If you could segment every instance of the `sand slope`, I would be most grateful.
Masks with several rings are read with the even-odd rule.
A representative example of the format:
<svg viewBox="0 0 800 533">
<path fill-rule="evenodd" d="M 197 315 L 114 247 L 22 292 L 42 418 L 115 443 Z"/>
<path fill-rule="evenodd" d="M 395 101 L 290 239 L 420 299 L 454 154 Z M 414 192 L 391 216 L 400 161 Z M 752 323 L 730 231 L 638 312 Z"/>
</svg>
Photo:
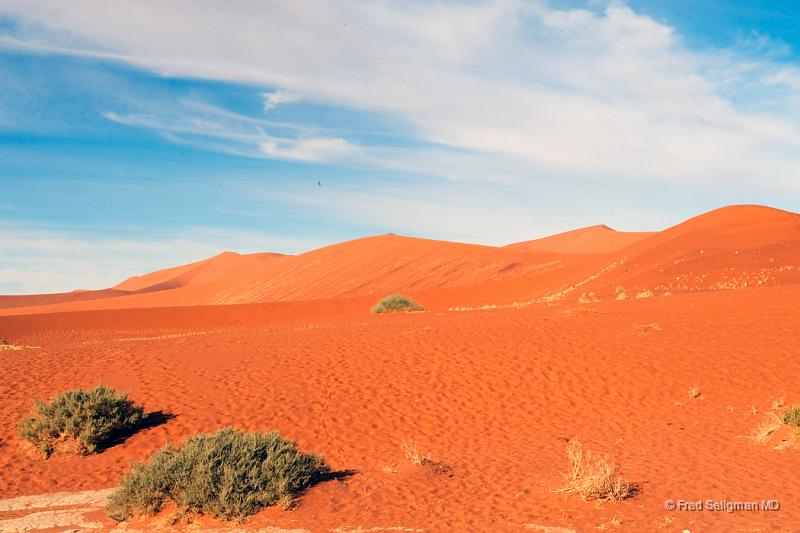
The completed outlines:
<svg viewBox="0 0 800 533">
<path fill-rule="evenodd" d="M 544 238 L 507 245 L 508 248 L 532 251 L 578 254 L 604 254 L 620 250 L 653 234 L 652 232 L 624 232 L 616 231 L 604 225 L 595 225 L 558 234 Z"/>
<path fill-rule="evenodd" d="M 130 465 L 168 442 L 180 442 L 191 434 L 231 425 L 248 429 L 277 429 L 307 449 L 321 451 L 338 471 L 356 471 L 311 489 L 294 512 L 270 508 L 241 526 L 252 530 L 270 527 L 311 531 L 524 531 L 546 526 L 581 532 L 603 529 L 625 531 L 789 531 L 800 519 L 800 485 L 793 475 L 800 463 L 800 450 L 785 431 L 758 445 L 745 437 L 769 417 L 774 402 L 800 403 L 795 385 L 800 374 L 800 361 L 796 356 L 800 286 L 679 294 L 669 297 L 583 305 L 567 302 L 514 309 L 379 316 L 341 313 L 333 306 L 320 315 L 318 302 L 80 312 L 0 318 L 0 335 L 27 349 L 2 352 L 0 423 L 0 498 L 112 488 Z M 98 455 L 84 458 L 64 456 L 45 461 L 24 452 L 13 426 L 31 407 L 31 398 L 100 382 L 125 390 L 149 409 L 176 414 L 174 419 L 141 432 Z M 566 440 L 577 436 L 588 449 L 610 454 L 642 492 L 629 501 L 598 505 L 556 492 L 566 468 Z M 737 500 L 780 499 L 781 512 L 719 513 L 666 512 L 665 499 L 711 499 Z M 452 478 L 406 463 L 401 445 L 406 438 L 453 469 Z M 81 513 L 57 516 L 113 528 L 108 518 L 83 506 Z M 27 510 L 0 512 L 0 523 L 27 524 Z M 168 514 L 131 527 L 172 528 Z M 688 390 L 698 386 L 703 399 L 690 398 Z M 202 519 L 200 527 L 222 527 L 219 523 Z M 281 312 L 265 310 L 283 304 L 292 308 Z"/>
<path fill-rule="evenodd" d="M 576 299 L 588 291 L 607 298 L 620 285 L 632 294 L 642 291 L 674 292 L 800 283 L 800 215 L 761 206 L 733 206 L 712 211 L 657 233 L 623 233 L 600 225 L 500 248 L 389 235 L 357 239 L 294 256 L 267 253 L 243 255 L 228 252 L 203 261 L 131 278 L 108 290 L 54 295 L 0 297 L 0 314 L 12 314 L 79 310 L 291 301 L 370 296 L 377 297 L 396 291 L 422 295 L 439 307 L 500 305 L 537 300 Z"/>
</svg>

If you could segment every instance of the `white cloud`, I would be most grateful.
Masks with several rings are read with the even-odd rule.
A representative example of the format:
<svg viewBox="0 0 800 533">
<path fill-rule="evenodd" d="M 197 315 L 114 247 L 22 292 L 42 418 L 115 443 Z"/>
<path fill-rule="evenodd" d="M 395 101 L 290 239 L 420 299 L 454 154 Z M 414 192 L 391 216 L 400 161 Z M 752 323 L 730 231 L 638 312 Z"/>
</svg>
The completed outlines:
<svg viewBox="0 0 800 533">
<path fill-rule="evenodd" d="M 306 128 L 269 121 L 257 120 L 194 101 L 183 101 L 169 109 L 156 113 L 134 113 L 122 114 L 108 111 L 103 114 L 107 119 L 121 124 L 157 130 L 174 142 L 191 144 L 248 157 L 260 157 L 310 162 L 327 162 L 358 155 L 361 148 L 339 137 L 318 137 L 308 136 L 316 133 L 315 128 Z M 294 137 L 271 134 L 267 131 L 289 131 Z"/>
<path fill-rule="evenodd" d="M 345 140 L 340 138 L 313 138 L 309 139 L 301 139 L 287 143 L 281 143 L 275 140 L 269 140 L 261 143 L 261 151 L 270 157 L 302 161 L 325 161 L 338 159 L 354 153 L 356 149 Z"/>
<path fill-rule="evenodd" d="M 300 96 L 297 94 L 279 90 L 272 92 L 263 92 L 264 106 L 265 111 L 268 111 L 281 105 L 294 103 L 300 100 Z"/>
<path fill-rule="evenodd" d="M 721 51 L 700 52 L 687 49 L 675 30 L 616 2 L 600 12 L 551 8 L 543 2 L 510 0 L 458 3 L 321 1 L 238 3 L 232 6 L 209 1 L 124 1 L 110 5 L 99 0 L 71 2 L 6 1 L 0 11 L 22 21 L 19 37 L 39 49 L 115 58 L 168 75 L 219 79 L 280 88 L 271 94 L 274 106 L 296 94 L 315 101 L 373 111 L 406 122 L 418 138 L 514 167 L 511 177 L 562 175 L 594 180 L 622 179 L 634 182 L 678 182 L 719 187 L 758 183 L 796 189 L 796 169 L 800 163 L 800 115 L 793 90 L 794 74 L 768 58 Z M 317 135 L 262 140 L 256 134 L 231 150 L 303 160 L 347 152 L 342 140 L 320 142 Z M 386 166 L 426 166 L 419 156 L 443 154 L 432 150 L 420 153 L 378 152 L 362 160 L 384 156 Z M 450 169 L 451 174 L 469 173 L 470 165 L 463 161 Z M 216 123 L 202 125 L 213 132 Z"/>
</svg>

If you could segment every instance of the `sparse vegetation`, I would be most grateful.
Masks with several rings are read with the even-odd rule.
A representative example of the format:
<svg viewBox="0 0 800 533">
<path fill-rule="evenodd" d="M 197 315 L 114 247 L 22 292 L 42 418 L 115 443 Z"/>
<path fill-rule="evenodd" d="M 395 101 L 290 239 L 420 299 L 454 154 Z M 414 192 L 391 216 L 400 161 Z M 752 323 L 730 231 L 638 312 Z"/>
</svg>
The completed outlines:
<svg viewBox="0 0 800 533">
<path fill-rule="evenodd" d="M 372 314 L 377 314 L 391 312 L 411 312 L 424 311 L 425 308 L 412 300 L 402 295 L 396 294 L 392 294 L 379 301 L 372 309 Z"/>
<path fill-rule="evenodd" d="M 767 413 L 768 419 L 757 427 L 750 438 L 757 443 L 762 443 L 768 440 L 772 434 L 779 430 L 782 427 L 783 423 L 780 417 L 774 413 Z"/>
<path fill-rule="evenodd" d="M 125 393 L 118 394 L 112 388 L 98 386 L 91 391 L 78 390 L 68 391 L 54 397 L 49 404 L 35 399 L 35 414 L 22 420 L 18 427 L 19 434 L 41 451 L 48 457 L 57 450 L 70 451 L 84 455 L 95 452 L 121 434 L 134 430 L 144 419 L 144 409 L 130 401 Z"/>
<path fill-rule="evenodd" d="M 406 459 L 413 464 L 417 465 L 421 465 L 426 461 L 430 460 L 429 456 L 423 454 L 419 451 L 417 446 L 415 442 L 411 441 L 404 440 L 402 444 L 403 449 Z"/>
<path fill-rule="evenodd" d="M 800 406 L 794 406 L 784 410 L 781 414 L 781 423 L 791 425 L 796 427 L 800 427 Z"/>
<path fill-rule="evenodd" d="M 698 386 L 695 386 L 689 389 L 689 395 L 691 398 L 698 399 L 702 399 L 702 394 Z"/>
<path fill-rule="evenodd" d="M 780 398 L 773 401 L 772 406 L 771 405 L 772 410 L 780 410 L 783 406 L 785 403 L 786 399 L 785 392 Z"/>
<path fill-rule="evenodd" d="M 636 326 L 635 330 L 642 334 L 646 334 L 652 331 L 661 331 L 662 329 L 658 324 L 654 323 L 650 323 L 648 324 L 641 324 Z"/>
<path fill-rule="evenodd" d="M 620 301 L 625 300 L 627 299 L 627 295 L 624 289 L 625 288 L 621 286 L 617 286 L 615 290 L 616 298 L 616 300 Z"/>
<path fill-rule="evenodd" d="M 180 448 L 168 446 L 154 453 L 147 463 L 135 465 L 132 471 L 124 476 L 118 490 L 112 495 L 107 508 L 110 518 L 120 521 L 139 515 L 149 515 L 158 512 L 167 500 L 173 501 L 182 512 L 205 513 L 219 518 L 240 520 L 266 507 L 278 504 L 290 507 L 294 496 L 330 472 L 330 467 L 320 455 L 300 453 L 295 442 L 285 439 L 277 433 L 249 433 L 227 428 L 212 434 L 203 434 L 192 437 Z"/>
<path fill-rule="evenodd" d="M 446 475 L 449 477 L 453 477 L 453 471 L 450 466 L 443 462 L 432 460 L 429 455 L 422 454 L 418 449 L 416 444 L 412 441 L 403 440 L 402 446 L 407 460 L 413 464 L 428 467 L 436 473 Z"/>
<path fill-rule="evenodd" d="M 582 304 L 595 303 L 600 301 L 596 298 L 594 293 L 592 292 L 585 292 L 578 298 L 578 302 Z"/>
<path fill-rule="evenodd" d="M 652 291 L 648 289 L 648 290 L 641 291 L 636 294 L 635 298 L 639 299 L 648 298 L 649 298 L 653 296 L 653 292 Z"/>
<path fill-rule="evenodd" d="M 635 491 L 634 487 L 618 475 L 618 468 L 608 462 L 607 456 L 594 454 L 590 452 L 584 454 L 581 443 L 576 439 L 572 439 L 569 444 L 567 452 L 570 466 L 570 471 L 564 475 L 565 479 L 565 484 L 561 491 L 579 494 L 583 500 L 611 500 L 616 501 L 625 499 L 634 495 Z"/>
</svg>

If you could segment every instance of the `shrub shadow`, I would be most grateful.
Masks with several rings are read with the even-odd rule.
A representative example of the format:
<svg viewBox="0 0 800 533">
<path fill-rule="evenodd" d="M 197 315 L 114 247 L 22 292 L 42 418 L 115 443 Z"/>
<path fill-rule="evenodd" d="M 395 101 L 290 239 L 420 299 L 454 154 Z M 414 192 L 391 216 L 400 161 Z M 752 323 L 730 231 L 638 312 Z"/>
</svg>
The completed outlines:
<svg viewBox="0 0 800 533">
<path fill-rule="evenodd" d="M 313 484 L 321 483 L 333 480 L 343 480 L 348 478 L 358 473 L 356 470 L 350 469 L 345 470 L 333 471 L 331 472 L 318 474 L 314 479 Z"/>
<path fill-rule="evenodd" d="M 95 453 L 99 454 L 104 452 L 108 449 L 124 442 L 135 434 L 164 424 L 177 417 L 177 415 L 166 411 L 158 410 L 149 413 L 135 426 L 127 430 L 114 433 L 112 436 L 96 448 Z"/>
<path fill-rule="evenodd" d="M 319 484 L 335 480 L 343 482 L 352 476 L 358 473 L 358 471 L 351 469 L 344 469 L 346 470 L 341 470 L 324 473 L 317 473 L 306 487 L 294 494 L 292 499 L 291 508 L 295 508 L 298 506 L 309 490 Z"/>
</svg>

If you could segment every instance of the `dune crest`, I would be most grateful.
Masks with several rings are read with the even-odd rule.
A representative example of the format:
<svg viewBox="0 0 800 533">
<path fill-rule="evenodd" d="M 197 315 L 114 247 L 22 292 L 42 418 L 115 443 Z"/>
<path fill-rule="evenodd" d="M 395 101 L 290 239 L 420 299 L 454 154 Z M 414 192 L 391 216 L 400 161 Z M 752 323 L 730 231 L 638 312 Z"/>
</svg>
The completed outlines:
<svg viewBox="0 0 800 533">
<path fill-rule="evenodd" d="M 605 295 L 620 286 L 637 291 L 654 290 L 660 292 L 746 288 L 754 286 L 800 284 L 800 218 L 798 214 L 762 206 L 728 206 L 705 213 L 659 232 L 619 232 L 601 224 L 502 247 L 485 246 L 386 234 L 347 241 L 293 256 L 272 253 L 244 254 L 226 252 L 205 260 L 128 278 L 111 289 L 36 296 L 0 296 L 0 313 L 9 314 L 101 309 L 260 303 L 380 296 L 395 292 L 423 294 L 441 308 L 468 305 L 491 305 L 542 299 L 552 301 L 587 291 Z"/>
<path fill-rule="evenodd" d="M 617 231 L 605 225 L 594 225 L 530 241 L 526 241 L 510 244 L 507 248 L 531 251 L 577 254 L 603 254 L 617 251 L 654 234 L 653 232 L 623 232 Z"/>
</svg>

